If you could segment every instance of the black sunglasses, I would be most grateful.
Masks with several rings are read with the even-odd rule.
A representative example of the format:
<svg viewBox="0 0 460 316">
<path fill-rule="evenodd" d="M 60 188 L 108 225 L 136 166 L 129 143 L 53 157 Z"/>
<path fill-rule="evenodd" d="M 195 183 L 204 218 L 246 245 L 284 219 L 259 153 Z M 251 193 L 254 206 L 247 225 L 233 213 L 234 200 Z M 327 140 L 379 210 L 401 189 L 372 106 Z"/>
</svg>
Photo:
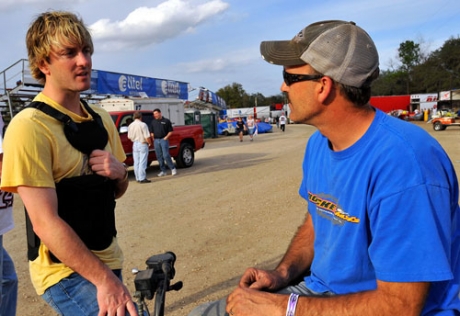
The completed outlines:
<svg viewBox="0 0 460 316">
<path fill-rule="evenodd" d="M 283 78 L 286 85 L 289 86 L 293 84 L 294 83 L 304 81 L 315 80 L 319 79 L 323 77 L 323 75 L 317 75 L 319 74 L 314 75 L 310 74 L 295 74 L 287 73 L 283 68 Z"/>
</svg>

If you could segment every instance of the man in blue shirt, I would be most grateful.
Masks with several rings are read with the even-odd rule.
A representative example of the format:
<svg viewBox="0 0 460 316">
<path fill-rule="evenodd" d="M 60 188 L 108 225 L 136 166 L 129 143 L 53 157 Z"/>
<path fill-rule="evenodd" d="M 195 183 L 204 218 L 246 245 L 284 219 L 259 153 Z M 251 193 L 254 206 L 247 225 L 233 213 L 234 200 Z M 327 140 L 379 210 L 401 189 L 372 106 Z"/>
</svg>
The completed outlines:
<svg viewBox="0 0 460 316">
<path fill-rule="evenodd" d="M 283 66 L 283 81 L 281 89 L 289 100 L 291 120 L 314 126 L 319 130 L 308 140 L 303 165 L 303 177 L 299 193 L 308 203 L 307 215 L 278 266 L 272 272 L 251 267 L 243 274 L 238 287 L 226 299 L 197 307 L 190 315 L 392 315 L 458 315 L 460 311 L 459 291 L 460 267 L 460 243 L 459 190 L 455 170 L 446 153 L 436 140 L 417 126 L 394 118 L 369 105 L 372 81 L 378 77 L 379 65 L 377 49 L 370 36 L 353 22 L 337 21 L 322 21 L 310 25 L 300 31 L 292 40 L 261 42 L 261 54 L 267 62 Z"/>
</svg>

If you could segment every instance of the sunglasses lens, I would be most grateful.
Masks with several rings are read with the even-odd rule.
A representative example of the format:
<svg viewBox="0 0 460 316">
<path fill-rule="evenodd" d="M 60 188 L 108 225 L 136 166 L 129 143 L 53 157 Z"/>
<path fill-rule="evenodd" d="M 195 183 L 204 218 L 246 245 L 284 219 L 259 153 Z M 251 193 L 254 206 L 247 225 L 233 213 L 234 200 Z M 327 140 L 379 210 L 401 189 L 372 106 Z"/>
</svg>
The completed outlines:
<svg viewBox="0 0 460 316">
<path fill-rule="evenodd" d="M 293 80 L 293 76 L 285 71 L 283 69 L 283 78 L 286 85 L 289 86 L 294 82 Z"/>
<path fill-rule="evenodd" d="M 286 85 L 289 86 L 297 82 L 314 80 L 318 79 L 322 77 L 322 75 L 302 74 L 293 74 L 287 73 L 283 68 L 283 78 Z"/>
</svg>

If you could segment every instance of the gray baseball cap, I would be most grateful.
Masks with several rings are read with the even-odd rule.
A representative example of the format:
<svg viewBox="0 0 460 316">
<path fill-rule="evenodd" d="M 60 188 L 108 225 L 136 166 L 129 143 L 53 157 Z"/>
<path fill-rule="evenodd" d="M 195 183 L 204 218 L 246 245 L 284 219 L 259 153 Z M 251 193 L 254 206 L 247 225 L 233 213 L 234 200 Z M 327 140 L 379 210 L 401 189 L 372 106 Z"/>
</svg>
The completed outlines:
<svg viewBox="0 0 460 316">
<path fill-rule="evenodd" d="M 372 81 L 378 77 L 379 56 L 373 41 L 367 33 L 353 22 L 331 20 L 317 22 L 309 25 L 300 31 L 292 40 L 268 41 L 261 42 L 260 49 L 263 59 L 270 63 L 285 66 L 292 66 L 308 64 L 322 74 L 331 78 L 340 83 L 358 88 L 370 85 Z"/>
</svg>

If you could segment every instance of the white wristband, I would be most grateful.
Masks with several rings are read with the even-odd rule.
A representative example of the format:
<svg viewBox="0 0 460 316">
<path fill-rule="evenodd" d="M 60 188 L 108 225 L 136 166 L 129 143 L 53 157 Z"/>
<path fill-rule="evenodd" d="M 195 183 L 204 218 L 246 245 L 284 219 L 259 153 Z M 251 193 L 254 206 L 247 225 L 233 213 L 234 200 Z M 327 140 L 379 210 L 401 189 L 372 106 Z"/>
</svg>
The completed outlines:
<svg viewBox="0 0 460 316">
<path fill-rule="evenodd" d="M 286 316 L 294 316 L 299 295 L 297 294 L 291 293 L 288 300 L 288 303 L 286 311 Z"/>
</svg>

